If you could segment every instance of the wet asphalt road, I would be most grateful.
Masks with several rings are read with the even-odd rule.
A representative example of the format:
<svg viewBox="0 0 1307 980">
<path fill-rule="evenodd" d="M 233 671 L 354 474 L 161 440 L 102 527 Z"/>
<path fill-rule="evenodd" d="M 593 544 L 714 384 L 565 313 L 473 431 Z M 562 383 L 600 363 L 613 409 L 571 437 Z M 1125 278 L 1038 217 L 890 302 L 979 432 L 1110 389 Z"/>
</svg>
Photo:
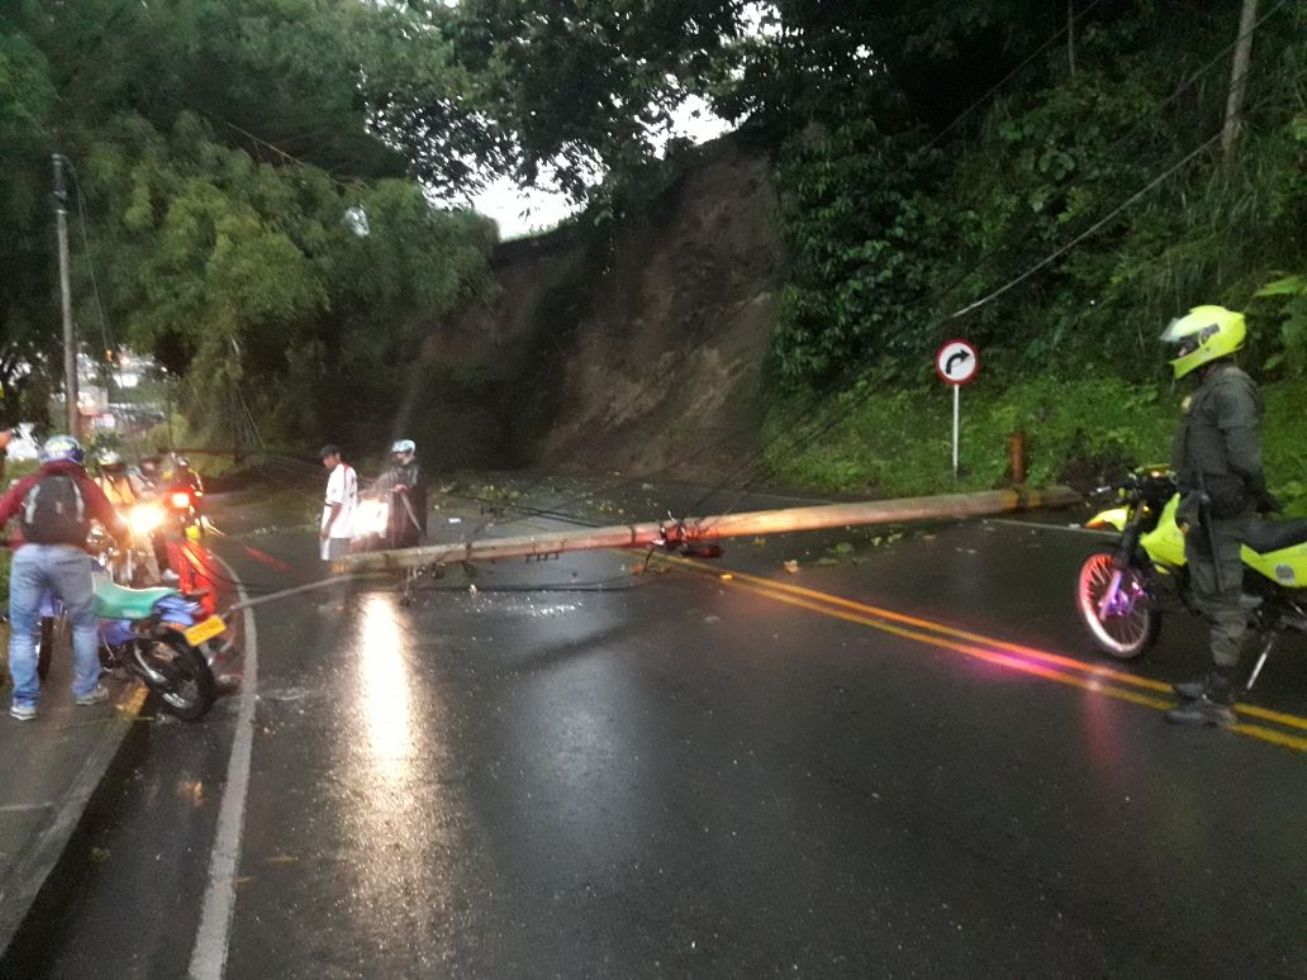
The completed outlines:
<svg viewBox="0 0 1307 980">
<path fill-rule="evenodd" d="M 715 567 L 629 574 L 638 557 L 593 552 L 538 564 L 507 563 L 425 585 L 406 609 L 389 587 L 306 593 L 259 609 L 259 685 L 251 776 L 227 967 L 229 977 L 658 976 L 1302 976 L 1307 970 L 1307 755 L 1246 734 L 1168 729 L 1155 707 L 1111 693 L 1160 696 L 1122 680 L 1048 665 L 1059 654 L 1101 666 L 1079 637 L 1070 602 L 1072 575 L 1091 538 L 1061 530 L 993 522 L 912 531 L 893 542 L 877 531 L 736 543 Z M 193 949 L 237 709 L 231 698 L 200 726 L 154 725 L 137 766 L 94 817 L 62 914 L 31 926 L 0 975 L 183 977 Z M 246 535 L 251 523 L 233 517 L 218 548 L 255 594 L 316 575 L 308 534 Z M 1307 716 L 1307 661 L 1300 645 L 1274 658 L 1252 701 L 1280 712 Z M 1201 629 L 1175 619 L 1138 674 L 1167 681 L 1201 670 Z M 940 631 L 963 630 L 1034 649 L 1019 663 L 1004 662 L 1002 649 Z M 818 593 L 856 599 L 858 607 L 828 603 Z M 913 616 L 889 622 L 864 607 Z"/>
</svg>

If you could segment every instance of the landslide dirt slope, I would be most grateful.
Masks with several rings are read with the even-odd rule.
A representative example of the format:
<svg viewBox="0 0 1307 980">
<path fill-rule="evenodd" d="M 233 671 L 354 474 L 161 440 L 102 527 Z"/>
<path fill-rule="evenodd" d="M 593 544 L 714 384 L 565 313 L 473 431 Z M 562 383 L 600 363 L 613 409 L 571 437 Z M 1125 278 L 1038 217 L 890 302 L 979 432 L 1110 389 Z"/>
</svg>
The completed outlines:
<svg viewBox="0 0 1307 980">
<path fill-rule="evenodd" d="M 642 213 L 597 231 L 587 225 L 499 246 L 494 263 L 501 290 L 495 301 L 470 311 L 433 334 L 425 354 L 440 370 L 493 383 L 501 462 L 566 471 L 706 477 L 722 474 L 757 444 L 760 380 L 774 320 L 781 246 L 775 227 L 776 200 L 767 159 L 730 137 L 701 148 L 698 163 Z M 483 415 L 478 408 L 477 427 L 487 437 Z"/>
</svg>

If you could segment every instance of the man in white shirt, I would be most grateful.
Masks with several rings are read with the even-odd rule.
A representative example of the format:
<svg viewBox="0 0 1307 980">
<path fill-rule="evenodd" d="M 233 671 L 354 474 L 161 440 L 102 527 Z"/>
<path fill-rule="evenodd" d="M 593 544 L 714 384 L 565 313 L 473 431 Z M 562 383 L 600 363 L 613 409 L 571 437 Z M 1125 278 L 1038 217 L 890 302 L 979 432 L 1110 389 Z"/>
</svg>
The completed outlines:
<svg viewBox="0 0 1307 980">
<path fill-rule="evenodd" d="M 321 557 L 323 561 L 336 562 L 346 555 L 353 530 L 354 518 L 358 503 L 358 484 L 356 471 L 344 461 L 339 446 L 329 444 L 323 447 L 320 454 L 323 465 L 329 472 L 320 532 Z"/>
</svg>

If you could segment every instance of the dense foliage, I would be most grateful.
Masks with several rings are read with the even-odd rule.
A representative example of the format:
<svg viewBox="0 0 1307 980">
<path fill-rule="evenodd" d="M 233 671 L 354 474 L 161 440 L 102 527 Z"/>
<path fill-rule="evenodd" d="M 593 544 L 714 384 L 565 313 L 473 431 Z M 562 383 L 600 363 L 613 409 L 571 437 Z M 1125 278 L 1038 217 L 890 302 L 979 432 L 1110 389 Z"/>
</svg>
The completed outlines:
<svg viewBox="0 0 1307 980">
<path fill-rule="evenodd" d="M 779 380 L 796 390 L 836 390 L 871 369 L 901 380 L 922 376 L 924 356 L 942 336 L 965 332 L 1013 370 L 1100 371 L 1136 379 L 1156 376 L 1156 335 L 1170 316 L 1196 302 L 1226 302 L 1257 314 L 1254 360 L 1278 372 L 1302 370 L 1307 212 L 1303 161 L 1307 148 L 1307 11 L 1289 0 L 1260 0 L 1237 144 L 1227 154 L 1220 145 L 1241 5 L 1215 0 L 967 0 L 854 0 L 838 4 L 680 0 L 593 3 L 588 0 L 464 0 L 445 23 L 455 63 L 484 82 L 480 92 L 519 174 L 533 180 L 550 163 L 560 166 L 563 183 L 581 193 L 587 164 L 602 166 L 617 185 L 645 182 L 650 149 L 670 106 L 689 93 L 706 95 L 722 115 L 747 125 L 774 151 L 789 261 L 775 351 Z M 1020 276 L 1019 286 L 961 316 L 952 316 Z"/>
<path fill-rule="evenodd" d="M 269 441 L 319 440 L 326 431 L 357 442 L 380 440 L 398 423 L 423 329 L 490 286 L 486 257 L 494 227 L 470 212 L 439 207 L 410 173 L 409 160 L 375 131 L 374 119 L 395 107 L 386 85 L 398 75 L 414 85 L 439 75 L 439 60 L 405 36 L 414 19 L 401 9 L 321 0 L 198 0 L 146 5 L 128 0 L 79 0 L 77 4 L 13 3 L 0 14 L 0 235 L 0 372 L 6 417 L 41 417 L 60 371 L 54 249 L 49 199 L 52 152 L 64 153 L 76 171 L 70 203 L 78 329 L 92 350 L 124 344 L 152 353 L 184 384 L 184 404 L 198 434 L 223 444 L 255 427 Z M 453 125 L 427 141 L 426 174 L 462 176 L 488 144 L 470 145 Z M 403 69 L 421 62 L 424 74 Z"/>
<path fill-rule="evenodd" d="M 911 89 L 874 85 L 812 112 L 801 130 L 782 142 L 777 173 L 786 198 L 784 230 L 792 255 L 783 322 L 775 340 L 780 374 L 794 386 L 824 385 L 873 365 L 904 377 L 925 375 L 932 347 L 948 335 L 965 334 L 984 347 L 994 363 L 1067 375 L 1089 371 L 1140 379 L 1156 376 L 1160 327 L 1176 312 L 1201 302 L 1220 302 L 1261 313 L 1253 359 L 1286 369 L 1302 367 L 1301 280 L 1283 276 L 1307 266 L 1307 207 L 1303 167 L 1307 147 L 1307 45 L 1301 6 L 1265 4 L 1269 22 L 1258 32 L 1240 141 L 1227 159 L 1214 139 L 1221 131 L 1238 13 L 1229 4 L 1161 1 L 1131 6 L 1099 4 L 1077 23 L 1074 74 L 1065 42 L 1050 46 L 951 131 L 931 122 L 933 105 L 915 105 Z M 1028 272 L 1015 289 L 961 317 L 953 314 Z M 1278 345 L 1274 320 L 1288 317 Z"/>
<path fill-rule="evenodd" d="M 866 0 L 479 0 L 370 3 L 352 0 L 81 0 L 73 5 L 14 0 L 0 8 L 0 377 L 10 418 L 46 404 L 56 351 L 48 193 L 49 153 L 60 149 L 77 163 L 108 322 L 102 339 L 146 348 L 188 380 L 190 418 L 216 438 L 247 413 L 273 438 L 289 440 L 349 426 L 370 439 L 412 404 L 423 334 L 436 319 L 490 287 L 484 256 L 494 234 L 485 222 L 447 206 L 493 175 L 555 183 L 582 199 L 604 178 L 595 220 L 667 177 L 669 166 L 653 167 L 673 111 L 689 95 L 701 96 L 773 153 L 788 260 L 774 345 L 774 380 L 797 397 L 924 382 L 928 351 L 944 336 L 964 333 L 986 349 L 988 381 L 1039 375 L 1151 381 L 1160 367 L 1154 338 L 1169 316 L 1197 302 L 1224 302 L 1254 313 L 1253 365 L 1274 382 L 1307 372 L 1307 9 L 1292 0 L 1261 0 L 1239 136 L 1227 152 L 1221 144 L 1240 5 L 1218 0 Z M 84 334 L 101 331 L 85 248 L 79 248 L 75 290 Z"/>
</svg>

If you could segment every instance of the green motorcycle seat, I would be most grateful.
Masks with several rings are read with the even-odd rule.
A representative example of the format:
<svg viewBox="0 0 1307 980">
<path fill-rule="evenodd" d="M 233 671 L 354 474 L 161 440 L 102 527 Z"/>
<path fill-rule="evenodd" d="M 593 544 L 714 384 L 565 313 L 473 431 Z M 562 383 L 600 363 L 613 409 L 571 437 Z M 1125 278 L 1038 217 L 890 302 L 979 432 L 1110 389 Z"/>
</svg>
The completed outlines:
<svg viewBox="0 0 1307 980">
<path fill-rule="evenodd" d="M 176 590 L 164 587 L 137 590 L 123 587 L 104 579 L 97 577 L 95 585 L 95 601 L 94 610 L 96 617 L 102 619 L 137 620 L 147 618 L 152 614 L 154 604 L 161 598 L 168 595 L 177 595 Z"/>
</svg>

